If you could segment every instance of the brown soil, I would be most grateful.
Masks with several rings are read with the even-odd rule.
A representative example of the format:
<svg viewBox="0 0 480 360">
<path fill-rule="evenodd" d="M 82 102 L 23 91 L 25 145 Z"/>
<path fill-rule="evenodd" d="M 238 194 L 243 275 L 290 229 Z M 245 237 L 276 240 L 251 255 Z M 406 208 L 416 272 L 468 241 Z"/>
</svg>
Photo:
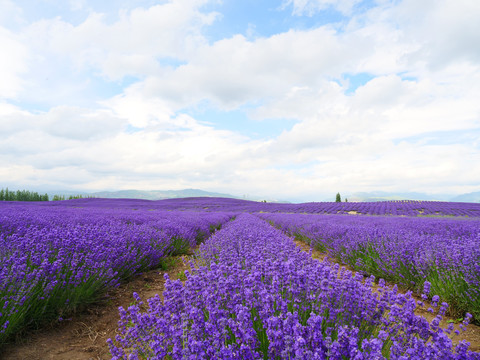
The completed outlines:
<svg viewBox="0 0 480 360">
<path fill-rule="evenodd" d="M 11 360 L 99 360 L 112 359 L 106 342 L 107 338 L 115 338 L 119 316 L 118 307 L 122 305 L 125 309 L 133 303 L 133 292 L 137 292 L 143 301 L 158 294 L 162 296 L 165 281 L 163 274 L 167 273 L 173 281 L 182 276 L 187 267 L 181 257 L 174 257 L 169 271 L 152 270 L 136 276 L 127 283 L 111 291 L 103 302 L 90 307 L 84 312 L 76 314 L 69 320 L 53 324 L 48 328 L 29 333 L 14 343 L 1 350 L 0 359 Z"/>
</svg>

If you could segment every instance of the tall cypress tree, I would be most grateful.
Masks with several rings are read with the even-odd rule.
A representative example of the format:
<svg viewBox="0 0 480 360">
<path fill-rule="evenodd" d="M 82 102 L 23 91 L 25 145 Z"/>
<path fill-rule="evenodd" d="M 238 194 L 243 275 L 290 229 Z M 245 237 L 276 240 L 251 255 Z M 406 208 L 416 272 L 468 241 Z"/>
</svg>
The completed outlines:
<svg viewBox="0 0 480 360">
<path fill-rule="evenodd" d="M 336 200 L 334 201 L 338 202 L 341 202 L 341 197 L 340 193 L 337 193 L 336 196 Z"/>
</svg>

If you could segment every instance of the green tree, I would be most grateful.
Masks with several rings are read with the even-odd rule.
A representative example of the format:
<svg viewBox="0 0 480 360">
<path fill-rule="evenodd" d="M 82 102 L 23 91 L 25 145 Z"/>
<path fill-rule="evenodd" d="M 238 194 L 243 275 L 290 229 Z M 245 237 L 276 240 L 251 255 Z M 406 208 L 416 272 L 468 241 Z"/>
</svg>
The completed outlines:
<svg viewBox="0 0 480 360">
<path fill-rule="evenodd" d="M 49 201 L 48 194 L 41 195 L 37 192 L 26 190 L 22 190 L 10 191 L 8 188 L 4 189 L 2 188 L 0 191 L 0 201 Z"/>
<path fill-rule="evenodd" d="M 9 201 L 13 200 L 11 198 L 11 194 L 7 187 L 5 191 L 5 193 L 4 197 L 5 201 Z"/>
<path fill-rule="evenodd" d="M 84 196 L 80 194 L 78 195 L 70 195 L 68 198 L 68 200 L 77 199 L 82 199 L 83 197 Z"/>
<path fill-rule="evenodd" d="M 336 194 L 336 198 L 335 202 L 341 202 L 341 197 L 340 193 L 338 193 Z"/>
</svg>

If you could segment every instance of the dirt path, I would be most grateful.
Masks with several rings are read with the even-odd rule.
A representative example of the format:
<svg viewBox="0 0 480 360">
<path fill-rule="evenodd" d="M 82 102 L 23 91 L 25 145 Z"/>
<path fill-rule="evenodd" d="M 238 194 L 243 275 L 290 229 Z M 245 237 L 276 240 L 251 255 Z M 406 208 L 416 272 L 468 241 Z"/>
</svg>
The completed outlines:
<svg viewBox="0 0 480 360">
<path fill-rule="evenodd" d="M 465 332 L 460 331 L 459 335 L 454 334 L 450 337 L 455 344 L 462 340 L 465 340 L 471 343 L 469 350 L 473 351 L 480 352 L 480 326 L 469 324 Z M 424 317 L 430 322 L 432 321 L 435 316 L 426 310 L 428 307 L 423 308 L 417 308 L 415 313 Z M 322 261 L 327 257 L 327 254 L 313 249 L 312 254 L 312 258 Z M 295 244 L 300 247 L 303 251 L 310 252 L 310 246 L 304 242 L 295 239 Z M 456 319 L 449 317 L 445 317 L 440 324 L 441 328 L 446 328 L 448 325 L 448 321 L 452 321 L 456 323 Z M 412 296 L 417 300 L 421 300 L 420 296 L 414 295 Z M 347 266 L 340 264 L 343 266 L 352 271 L 355 271 Z M 458 322 L 455 326 L 456 329 L 459 329 Z M 386 283 L 390 286 L 393 286 L 393 284 Z M 334 261 L 332 258 L 330 261 Z"/>
<path fill-rule="evenodd" d="M 69 320 L 54 324 L 49 328 L 30 333 L 23 338 L 3 349 L 0 355 L 0 359 L 11 360 L 103 360 L 112 359 L 106 341 L 109 338 L 115 339 L 117 324 L 119 319 L 118 306 L 126 308 L 131 305 L 134 300 L 132 294 L 136 291 L 143 300 L 164 292 L 164 274 L 168 273 L 172 280 L 178 279 L 186 268 L 181 257 L 174 257 L 169 271 L 152 270 L 136 276 L 129 282 L 111 291 L 107 300 L 103 303 L 91 307 L 86 311 L 75 315 Z"/>
</svg>

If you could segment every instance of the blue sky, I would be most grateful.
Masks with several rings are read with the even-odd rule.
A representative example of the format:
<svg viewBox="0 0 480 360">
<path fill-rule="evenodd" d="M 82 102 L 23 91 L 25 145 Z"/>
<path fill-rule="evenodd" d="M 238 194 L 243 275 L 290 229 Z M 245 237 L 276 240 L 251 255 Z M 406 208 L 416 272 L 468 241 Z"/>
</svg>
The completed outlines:
<svg viewBox="0 0 480 360">
<path fill-rule="evenodd" d="M 0 187 L 82 191 L 133 189 L 173 189 L 194 188 L 263 198 L 302 201 L 324 200 L 339 191 L 344 194 L 369 191 L 422 192 L 432 194 L 456 194 L 480 191 L 480 149 L 480 24 L 480 3 L 467 0 L 395 0 L 242 0 L 196 0 L 24 1 L 0 0 L 0 163 Z"/>
</svg>

